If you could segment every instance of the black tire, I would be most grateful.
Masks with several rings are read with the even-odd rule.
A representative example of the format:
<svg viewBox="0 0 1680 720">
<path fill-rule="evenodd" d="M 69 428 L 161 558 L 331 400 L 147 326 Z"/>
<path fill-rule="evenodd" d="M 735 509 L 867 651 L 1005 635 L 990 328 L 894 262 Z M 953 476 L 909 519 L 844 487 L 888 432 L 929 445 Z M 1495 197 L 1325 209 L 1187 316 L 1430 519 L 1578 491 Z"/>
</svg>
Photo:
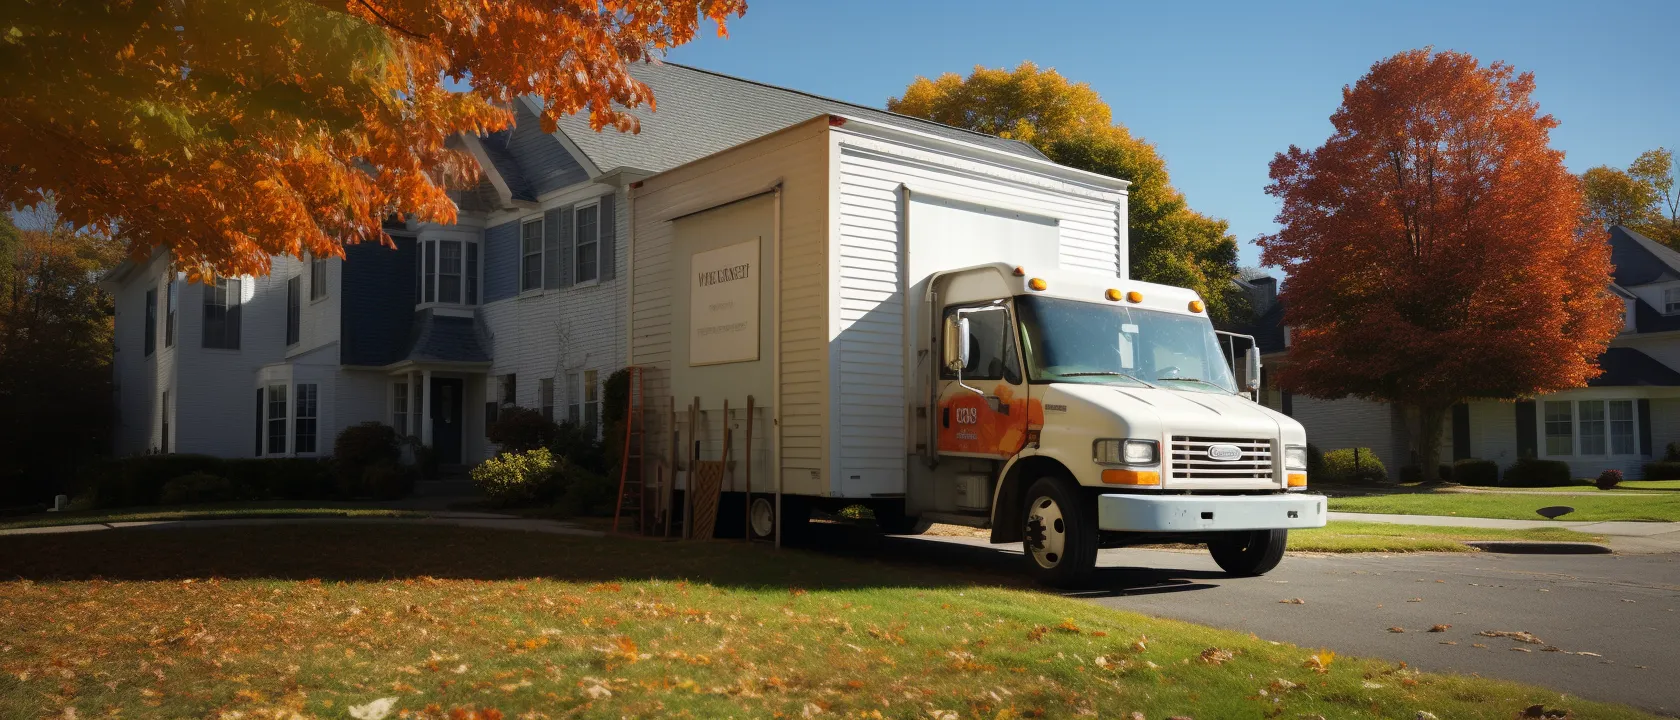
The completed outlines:
<svg viewBox="0 0 1680 720">
<path fill-rule="evenodd" d="M 1021 512 L 1025 562 L 1031 575 L 1041 583 L 1055 587 L 1078 587 L 1089 581 L 1094 571 L 1098 545 L 1098 531 L 1095 504 L 1078 491 L 1075 482 L 1065 478 L 1049 476 L 1037 480 L 1028 487 Z"/>
<path fill-rule="evenodd" d="M 1285 553 L 1288 531 L 1284 529 L 1231 532 L 1227 536 L 1208 541 L 1208 548 L 1215 562 L 1230 575 L 1241 577 L 1260 576 L 1274 569 L 1281 561 Z"/>
<path fill-rule="evenodd" d="M 875 521 L 876 526 L 882 533 L 894 535 L 919 535 L 924 533 L 933 525 L 932 521 L 918 516 L 910 516 L 905 514 L 902 506 L 895 505 L 887 507 L 878 507 L 874 509 Z"/>
</svg>

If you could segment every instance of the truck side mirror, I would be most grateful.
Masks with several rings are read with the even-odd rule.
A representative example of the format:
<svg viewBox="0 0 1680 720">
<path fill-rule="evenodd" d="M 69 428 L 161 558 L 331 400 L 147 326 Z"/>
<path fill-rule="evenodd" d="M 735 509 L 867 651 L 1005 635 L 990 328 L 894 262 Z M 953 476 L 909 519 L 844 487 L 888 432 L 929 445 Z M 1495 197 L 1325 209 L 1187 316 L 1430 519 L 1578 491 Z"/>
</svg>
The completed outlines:
<svg viewBox="0 0 1680 720">
<path fill-rule="evenodd" d="M 944 367 L 953 372 L 958 372 L 969 364 L 970 328 L 968 318 L 959 315 L 947 318 L 944 326 L 943 357 Z"/>
<path fill-rule="evenodd" d="M 1246 376 L 1247 386 L 1250 391 L 1259 391 L 1261 384 L 1260 380 L 1262 366 L 1260 349 L 1252 345 L 1246 352 Z"/>
</svg>

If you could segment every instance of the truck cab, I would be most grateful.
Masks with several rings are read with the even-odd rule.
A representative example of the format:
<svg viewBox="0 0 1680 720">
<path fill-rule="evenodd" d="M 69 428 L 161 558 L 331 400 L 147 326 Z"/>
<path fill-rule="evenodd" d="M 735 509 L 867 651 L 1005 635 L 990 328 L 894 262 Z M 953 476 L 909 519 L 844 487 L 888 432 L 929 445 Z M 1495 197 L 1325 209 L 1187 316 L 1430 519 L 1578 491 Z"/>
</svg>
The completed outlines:
<svg viewBox="0 0 1680 720">
<path fill-rule="evenodd" d="M 991 528 L 993 542 L 1023 542 L 1029 570 L 1051 584 L 1077 583 L 1091 574 L 1099 548 L 1165 542 L 1206 544 L 1221 568 L 1238 575 L 1260 575 L 1279 564 L 1289 529 L 1324 526 L 1325 498 L 1307 494 L 1306 436 L 1298 421 L 1257 404 L 1236 382 L 1235 357 L 1215 332 L 1202 300 L 1191 290 L 1077 272 L 990 264 L 937 273 L 928 279 L 917 324 L 926 329 L 915 363 L 924 397 L 916 411 L 920 465 L 911 471 L 903 508 L 903 530 L 937 520 Z M 1250 350 L 1244 367 L 1248 382 L 1258 382 L 1258 353 Z"/>
</svg>

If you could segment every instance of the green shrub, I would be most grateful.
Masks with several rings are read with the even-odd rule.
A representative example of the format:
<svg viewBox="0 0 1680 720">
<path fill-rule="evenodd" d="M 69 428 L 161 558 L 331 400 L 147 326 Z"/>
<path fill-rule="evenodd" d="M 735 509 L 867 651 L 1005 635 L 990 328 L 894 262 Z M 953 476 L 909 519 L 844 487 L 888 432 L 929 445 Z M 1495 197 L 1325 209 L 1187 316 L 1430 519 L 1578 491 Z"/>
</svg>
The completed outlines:
<svg viewBox="0 0 1680 720">
<path fill-rule="evenodd" d="M 560 495 L 554 506 L 564 515 L 609 516 L 614 512 L 619 484 L 618 480 L 571 464 L 561 460 L 556 470 L 556 481 Z"/>
<path fill-rule="evenodd" d="M 584 425 L 567 422 L 559 425 L 556 429 L 555 441 L 548 447 L 555 456 L 567 459 L 571 464 L 598 474 L 608 475 L 616 459 L 609 459 L 603 443 L 597 439 L 594 428 Z"/>
<path fill-rule="evenodd" d="M 1665 451 L 1664 462 L 1680 462 L 1680 442 L 1671 442 L 1667 444 Z"/>
<path fill-rule="evenodd" d="M 1495 461 L 1472 458 L 1457 460 L 1452 466 L 1451 473 L 1451 481 L 1464 485 L 1491 487 L 1499 485 L 1499 467 Z"/>
<path fill-rule="evenodd" d="M 559 429 L 556 424 L 546 418 L 538 410 L 520 407 L 504 407 L 499 410 L 496 421 L 489 426 L 487 433 L 488 439 L 499 446 L 502 452 L 521 453 L 537 448 L 548 447 L 553 444 Z"/>
<path fill-rule="evenodd" d="M 1530 457 L 1519 459 L 1503 472 L 1500 485 L 1506 487 L 1547 487 L 1569 485 L 1572 481 L 1572 474 L 1567 462 L 1554 460 L 1543 460 Z"/>
<path fill-rule="evenodd" d="M 1420 483 L 1426 481 L 1420 468 L 1414 465 L 1405 465 L 1400 470 L 1399 477 L 1401 483 Z M 1449 481 L 1452 476 L 1452 466 L 1448 464 L 1440 464 L 1437 468 L 1437 474 L 1429 481 Z"/>
<path fill-rule="evenodd" d="M 338 494 L 347 498 L 362 497 L 374 494 L 373 490 L 365 481 L 367 469 L 371 466 L 381 464 L 397 465 L 400 461 L 402 440 L 392 427 L 376 422 L 369 422 L 344 429 L 335 439 L 333 463 L 336 477 Z"/>
<path fill-rule="evenodd" d="M 1606 469 L 1596 478 L 1595 483 L 1596 487 L 1601 490 L 1609 490 L 1614 488 L 1622 482 L 1624 478 L 1622 472 L 1618 469 Z"/>
<path fill-rule="evenodd" d="M 1347 448 L 1329 451 L 1323 455 L 1324 470 L 1322 476 L 1330 483 L 1367 484 L 1387 481 L 1387 472 L 1377 455 L 1368 448 Z"/>
<path fill-rule="evenodd" d="M 1646 463 L 1643 467 L 1643 480 L 1669 480 L 1680 479 L 1680 461 L 1663 461 L 1659 462 Z"/>
<path fill-rule="evenodd" d="M 363 468 L 362 487 L 372 497 L 383 500 L 398 499 L 406 496 L 412 492 L 415 479 L 419 471 L 414 468 L 406 468 L 393 461 L 380 461 Z"/>
<path fill-rule="evenodd" d="M 556 495 L 561 474 L 556 471 L 557 466 L 566 462 L 562 459 L 558 461 L 547 448 L 538 448 L 522 453 L 503 453 L 478 465 L 469 474 L 475 486 L 489 499 L 502 505 L 523 505 L 545 503 L 553 500 Z"/>
<path fill-rule="evenodd" d="M 237 499 L 264 499 L 313 500 L 337 497 L 337 490 L 332 473 L 332 466 L 328 461 L 309 458 L 242 458 L 222 461 L 223 473 L 234 488 Z"/>
<path fill-rule="evenodd" d="M 223 459 L 203 455 L 181 454 L 154 454 L 115 459 L 89 466 L 81 483 L 80 493 L 90 497 L 97 507 L 118 507 L 156 504 L 160 501 L 164 485 L 176 478 L 199 472 L 215 475 L 224 475 Z"/>
<path fill-rule="evenodd" d="M 222 502 L 238 499 L 234 485 L 226 478 L 201 471 L 180 476 L 165 483 L 161 490 L 160 499 L 163 504 L 175 505 L 216 502 Z"/>
</svg>

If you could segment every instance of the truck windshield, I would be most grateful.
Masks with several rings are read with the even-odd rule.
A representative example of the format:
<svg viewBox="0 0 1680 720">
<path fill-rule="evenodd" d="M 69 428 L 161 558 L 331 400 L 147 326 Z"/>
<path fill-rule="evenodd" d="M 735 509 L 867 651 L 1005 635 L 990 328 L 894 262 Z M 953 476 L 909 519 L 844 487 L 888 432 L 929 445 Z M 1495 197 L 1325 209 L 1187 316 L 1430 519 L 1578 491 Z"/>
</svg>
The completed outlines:
<svg viewBox="0 0 1680 720">
<path fill-rule="evenodd" d="M 1235 393 L 1235 383 L 1210 321 L 1205 317 L 1181 315 L 1117 305 L 1082 302 L 1035 295 L 1015 297 L 1030 381 L 1132 385 L 1136 387 L 1152 385 L 1195 391 Z"/>
</svg>

